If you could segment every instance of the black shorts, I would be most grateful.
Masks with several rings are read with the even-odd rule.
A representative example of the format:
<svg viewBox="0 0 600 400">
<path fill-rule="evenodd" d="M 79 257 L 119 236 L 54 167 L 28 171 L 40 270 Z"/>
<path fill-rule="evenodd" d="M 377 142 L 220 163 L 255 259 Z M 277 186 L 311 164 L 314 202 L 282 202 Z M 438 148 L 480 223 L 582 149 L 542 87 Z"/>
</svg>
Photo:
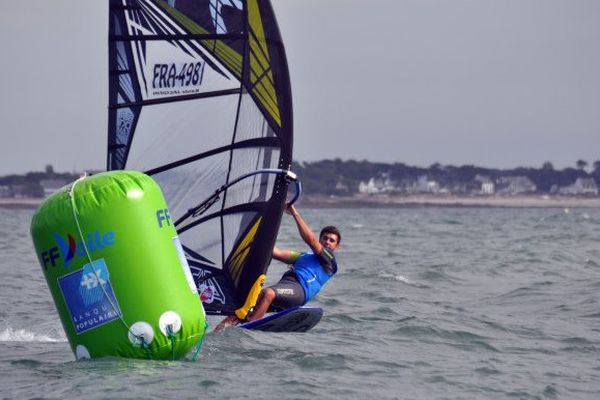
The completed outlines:
<svg viewBox="0 0 600 400">
<path fill-rule="evenodd" d="M 290 271 L 285 273 L 277 284 L 270 286 L 270 288 L 274 290 L 276 294 L 276 298 L 271 305 L 270 310 L 277 311 L 283 310 L 295 306 L 300 306 L 304 304 L 304 290 L 296 278 L 294 273 Z"/>
</svg>

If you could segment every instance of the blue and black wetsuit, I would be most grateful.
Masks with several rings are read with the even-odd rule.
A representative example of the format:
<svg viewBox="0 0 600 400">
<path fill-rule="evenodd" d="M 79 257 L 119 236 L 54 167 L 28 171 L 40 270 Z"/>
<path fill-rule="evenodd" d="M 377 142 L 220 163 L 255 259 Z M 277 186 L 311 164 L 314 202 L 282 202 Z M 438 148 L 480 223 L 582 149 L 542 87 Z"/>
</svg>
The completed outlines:
<svg viewBox="0 0 600 400">
<path fill-rule="evenodd" d="M 305 304 L 315 296 L 325 284 L 337 271 L 337 263 L 332 250 L 324 248 L 320 254 L 315 254 L 312 252 L 300 253 L 294 253 L 295 259 L 291 270 L 285 273 L 279 282 L 271 287 L 276 292 L 276 297 L 271 306 L 274 309 L 280 310 Z"/>
</svg>

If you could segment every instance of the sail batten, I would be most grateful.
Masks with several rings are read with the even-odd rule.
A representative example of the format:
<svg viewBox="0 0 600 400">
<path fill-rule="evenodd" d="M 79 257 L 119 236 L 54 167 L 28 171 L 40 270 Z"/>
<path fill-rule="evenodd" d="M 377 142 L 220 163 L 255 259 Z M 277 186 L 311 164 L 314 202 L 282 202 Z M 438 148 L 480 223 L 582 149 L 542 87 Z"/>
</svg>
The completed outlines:
<svg viewBox="0 0 600 400">
<path fill-rule="evenodd" d="M 259 138 L 236 142 L 230 145 L 217 148 L 208 151 L 182 160 L 179 160 L 151 170 L 145 171 L 146 174 L 152 175 L 158 173 L 196 161 L 221 153 L 233 150 L 251 147 L 271 147 L 276 148 L 280 146 L 280 142 L 278 138 L 274 137 L 266 137 L 264 138 Z"/>
<path fill-rule="evenodd" d="M 166 41 L 194 41 L 217 40 L 239 40 L 244 39 L 244 34 L 211 34 L 207 33 L 201 34 L 193 34 L 189 35 L 183 34 L 157 34 L 152 36 L 144 35 L 111 35 L 108 39 L 116 41 Z"/>
<path fill-rule="evenodd" d="M 196 219 L 192 222 L 188 224 L 176 224 L 178 231 L 183 232 L 203 223 L 209 221 L 213 219 L 220 218 L 225 216 L 243 212 L 259 213 L 265 210 L 269 203 L 263 202 L 261 203 L 253 202 L 251 203 L 239 204 L 231 207 L 223 209 L 219 211 Z"/>
<path fill-rule="evenodd" d="M 284 176 L 292 164 L 292 109 L 290 84 L 285 53 L 273 11 L 269 0 L 232 0 L 227 2 L 208 0 L 110 0 L 109 40 L 109 115 L 107 169 L 139 169 L 152 176 L 162 188 L 204 303 L 208 314 L 238 314 L 251 297 L 252 288 L 265 277 L 286 199 L 288 181 Z"/>
<path fill-rule="evenodd" d="M 162 104 L 172 102 L 176 102 L 204 98 L 221 96 L 234 95 L 240 95 L 240 89 L 228 89 L 226 90 L 217 91 L 211 92 L 207 92 L 184 96 L 174 97 L 170 97 L 158 99 L 152 99 L 134 102 L 122 103 L 117 104 L 109 106 L 110 109 L 127 108 L 135 106 L 142 106 Z"/>
</svg>

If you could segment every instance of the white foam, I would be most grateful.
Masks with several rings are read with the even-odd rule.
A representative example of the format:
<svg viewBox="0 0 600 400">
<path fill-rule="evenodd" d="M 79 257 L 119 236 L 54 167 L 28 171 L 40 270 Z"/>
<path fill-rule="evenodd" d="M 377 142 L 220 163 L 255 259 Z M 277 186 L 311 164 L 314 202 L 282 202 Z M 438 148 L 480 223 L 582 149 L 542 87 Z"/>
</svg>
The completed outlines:
<svg viewBox="0 0 600 400">
<path fill-rule="evenodd" d="M 36 333 L 22 329 L 14 329 L 9 327 L 0 332 L 0 342 L 66 342 L 66 339 L 62 338 L 55 338 L 45 335 Z"/>
<path fill-rule="evenodd" d="M 416 283 L 412 281 L 405 277 L 400 275 L 397 275 L 393 277 L 396 280 L 410 285 L 414 285 Z"/>
<path fill-rule="evenodd" d="M 409 285 L 417 286 L 416 282 L 414 282 L 405 277 L 401 275 L 396 275 L 388 273 L 383 273 L 379 275 L 381 276 L 380 277 L 388 279 L 392 279 Z"/>
</svg>

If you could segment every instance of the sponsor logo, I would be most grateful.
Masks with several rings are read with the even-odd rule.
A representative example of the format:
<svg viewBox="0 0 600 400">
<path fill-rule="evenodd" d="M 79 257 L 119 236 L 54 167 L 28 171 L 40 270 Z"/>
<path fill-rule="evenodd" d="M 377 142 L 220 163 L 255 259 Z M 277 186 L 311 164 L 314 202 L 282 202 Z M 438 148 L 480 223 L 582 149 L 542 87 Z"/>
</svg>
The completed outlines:
<svg viewBox="0 0 600 400">
<path fill-rule="evenodd" d="M 206 304 L 210 304 L 216 301 L 220 302 L 222 304 L 226 304 L 226 297 L 217 280 L 210 271 L 194 266 L 190 266 L 190 268 L 193 278 L 196 283 L 202 302 Z"/>
<path fill-rule="evenodd" d="M 294 290 L 290 288 L 279 288 L 277 289 L 276 290 L 277 294 L 286 295 L 294 295 Z"/>
<path fill-rule="evenodd" d="M 202 284 L 199 286 L 200 298 L 203 303 L 209 304 L 213 302 L 214 300 L 215 287 L 211 285 Z"/>
<path fill-rule="evenodd" d="M 104 259 L 99 259 L 85 265 L 81 269 L 59 278 L 58 282 L 77 334 L 81 333 L 105 324 L 119 318 L 121 314 L 116 298 L 109 280 L 109 272 Z"/>
<path fill-rule="evenodd" d="M 156 216 L 159 228 L 163 228 L 164 225 L 170 226 L 171 224 L 171 217 L 169 213 L 168 209 L 160 209 L 156 211 Z"/>
<path fill-rule="evenodd" d="M 96 251 L 115 244 L 115 231 L 110 231 L 103 233 L 96 231 L 88 234 L 85 238 L 85 246 L 83 241 L 77 242 L 72 234 L 67 234 L 66 238 L 54 232 L 52 234 L 58 246 L 55 246 L 41 253 L 41 258 L 45 271 L 51 266 L 54 267 L 57 265 L 57 261 L 62 258 L 65 268 L 69 267 L 75 257 L 86 256 L 85 247 L 92 253 Z"/>
<path fill-rule="evenodd" d="M 52 264 L 50 265 L 54 266 L 56 265 L 56 260 L 60 258 L 59 250 L 58 247 L 53 247 L 46 251 L 43 251 L 41 255 L 42 257 L 42 262 L 45 270 L 49 269 L 48 268 L 48 264 Z"/>
</svg>

